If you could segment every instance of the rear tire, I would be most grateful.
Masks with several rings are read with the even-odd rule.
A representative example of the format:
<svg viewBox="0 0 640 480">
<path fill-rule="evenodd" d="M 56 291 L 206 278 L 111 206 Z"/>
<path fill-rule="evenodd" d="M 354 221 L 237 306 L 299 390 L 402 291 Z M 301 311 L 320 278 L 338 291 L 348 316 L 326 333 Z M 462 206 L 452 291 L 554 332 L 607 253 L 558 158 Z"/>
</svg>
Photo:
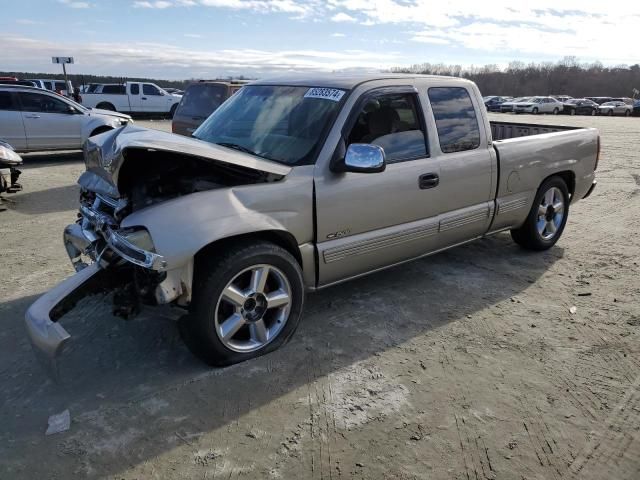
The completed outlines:
<svg viewBox="0 0 640 480">
<path fill-rule="evenodd" d="M 576 115 L 576 110 L 574 109 L 570 109 L 570 115 L 572 116 Z"/>
<path fill-rule="evenodd" d="M 546 180 L 539 188 L 528 216 L 523 225 L 516 229 L 511 229 L 511 235 L 514 241 L 524 248 L 531 250 L 540 251 L 549 249 L 557 242 L 564 230 L 568 216 L 570 199 L 567 186 L 562 178 L 555 176 Z"/>
<path fill-rule="evenodd" d="M 553 114 L 554 115 L 558 115 L 559 111 L 560 110 L 556 107 L 555 109 L 554 107 Z"/>
<path fill-rule="evenodd" d="M 295 258 L 286 250 L 274 244 L 265 242 L 241 242 L 232 248 L 216 252 L 199 263 L 194 280 L 192 301 L 189 314 L 181 319 L 180 328 L 183 339 L 194 355 L 213 367 L 238 363 L 271 352 L 286 343 L 296 330 L 301 316 L 304 302 L 304 287 L 301 268 Z"/>
<path fill-rule="evenodd" d="M 626 110 L 625 112 L 625 116 L 628 117 L 629 117 L 631 113 L 630 110 Z"/>
<path fill-rule="evenodd" d="M 170 109 L 169 114 L 169 119 L 173 119 L 174 116 L 177 109 L 178 104 L 174 104 Z"/>
<path fill-rule="evenodd" d="M 102 102 L 97 105 L 96 108 L 105 110 L 114 111 L 114 112 L 117 111 L 114 105 L 110 103 L 106 102 Z"/>
<path fill-rule="evenodd" d="M 596 116 L 597 115 L 597 111 L 596 109 L 592 109 L 591 114 L 592 116 Z"/>
<path fill-rule="evenodd" d="M 614 115 L 613 110 L 609 110 L 608 115 L 608 116 L 612 116 Z"/>
</svg>

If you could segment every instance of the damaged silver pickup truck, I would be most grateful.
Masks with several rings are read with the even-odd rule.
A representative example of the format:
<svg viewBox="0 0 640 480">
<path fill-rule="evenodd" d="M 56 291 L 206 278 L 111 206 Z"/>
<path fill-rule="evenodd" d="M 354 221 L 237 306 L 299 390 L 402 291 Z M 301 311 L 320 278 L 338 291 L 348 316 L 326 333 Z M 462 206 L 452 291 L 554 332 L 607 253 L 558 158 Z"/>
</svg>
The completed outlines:
<svg viewBox="0 0 640 480">
<path fill-rule="evenodd" d="M 328 76 L 260 81 L 244 87 L 213 113 L 190 138 L 129 126 L 90 138 L 84 146 L 86 169 L 78 181 L 81 187 L 79 218 L 64 230 L 64 243 L 77 273 L 38 299 L 26 313 L 27 332 L 36 351 L 52 366 L 71 337 L 58 321 L 84 296 L 93 292 L 114 290 L 114 313 L 128 318 L 145 305 L 171 304 L 186 310 L 180 321 L 182 336 L 193 353 L 212 366 L 236 363 L 276 349 L 291 337 L 302 315 L 305 293 L 506 230 L 523 248 L 547 250 L 562 236 L 570 205 L 592 193 L 599 154 L 599 135 L 596 129 L 489 122 L 478 88 L 467 80 L 435 76 Z"/>
</svg>

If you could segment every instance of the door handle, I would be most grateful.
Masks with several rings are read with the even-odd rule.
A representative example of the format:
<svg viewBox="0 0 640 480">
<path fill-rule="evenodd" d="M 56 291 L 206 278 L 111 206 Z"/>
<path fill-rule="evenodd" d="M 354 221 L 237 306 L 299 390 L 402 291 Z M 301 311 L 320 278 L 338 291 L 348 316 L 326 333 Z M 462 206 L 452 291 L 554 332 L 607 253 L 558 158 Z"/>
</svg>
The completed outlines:
<svg viewBox="0 0 640 480">
<path fill-rule="evenodd" d="M 419 189 L 427 189 L 436 187 L 439 183 L 439 176 L 435 173 L 429 173 L 419 176 Z"/>
<path fill-rule="evenodd" d="M 143 100 L 147 100 L 147 98 L 145 97 L 140 98 Z"/>
<path fill-rule="evenodd" d="M 27 115 L 24 117 L 34 119 L 40 118 L 40 115 L 37 115 L 33 114 L 31 115 Z"/>
</svg>

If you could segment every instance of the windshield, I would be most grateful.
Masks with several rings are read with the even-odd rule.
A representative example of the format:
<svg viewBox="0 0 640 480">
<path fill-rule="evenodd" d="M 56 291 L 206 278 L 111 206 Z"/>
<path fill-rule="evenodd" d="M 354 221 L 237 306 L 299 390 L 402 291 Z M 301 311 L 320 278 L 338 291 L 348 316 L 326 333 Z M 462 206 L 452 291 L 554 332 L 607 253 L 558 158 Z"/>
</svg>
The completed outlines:
<svg viewBox="0 0 640 480">
<path fill-rule="evenodd" d="M 244 151 L 271 160 L 290 165 L 311 163 L 315 161 L 316 151 L 321 143 L 326 129 L 330 125 L 339 109 L 340 101 L 346 91 L 337 89 L 282 86 L 245 86 L 219 108 L 194 132 L 193 136 L 205 141 Z"/>
<path fill-rule="evenodd" d="M 515 102 L 526 102 L 530 100 L 530 97 L 519 97 L 512 101 Z"/>
<path fill-rule="evenodd" d="M 564 103 L 572 104 L 576 104 L 582 100 L 576 99 L 570 99 L 572 100 L 568 100 Z"/>
<path fill-rule="evenodd" d="M 616 103 L 614 102 L 606 102 L 601 105 L 603 106 L 616 106 Z"/>
<path fill-rule="evenodd" d="M 204 84 L 194 84 L 189 87 L 183 96 L 179 106 L 177 114 L 182 115 L 200 117 L 203 119 L 207 117 L 221 105 L 225 99 L 227 89 L 225 85 L 216 85 Z"/>
</svg>

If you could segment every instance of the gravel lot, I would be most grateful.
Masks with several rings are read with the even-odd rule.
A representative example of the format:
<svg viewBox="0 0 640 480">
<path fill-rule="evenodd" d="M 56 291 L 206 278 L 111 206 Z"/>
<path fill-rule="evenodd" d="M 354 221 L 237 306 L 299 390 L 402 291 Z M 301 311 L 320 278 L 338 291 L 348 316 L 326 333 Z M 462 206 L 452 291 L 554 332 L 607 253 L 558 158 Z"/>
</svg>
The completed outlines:
<svg viewBox="0 0 640 480">
<path fill-rule="evenodd" d="M 0 291 L 0 478 L 211 479 L 215 478 L 352 479 L 640 479 L 640 267 L 640 118 L 500 116 L 493 119 L 594 126 L 601 129 L 603 152 L 598 172 L 599 185 L 592 197 L 572 208 L 565 234 L 555 248 L 543 253 L 524 252 L 503 234 L 309 296 L 307 312 L 292 342 L 276 353 L 230 368 L 210 370 L 195 360 L 181 343 L 171 310 L 149 311 L 128 322 L 111 316 L 108 298 L 88 298 L 62 321 L 74 340 L 63 361 L 64 385 L 51 384 L 35 360 L 22 326 L 24 311 L 36 297 L 73 272 L 61 242 L 62 228 L 76 217 L 77 179 L 83 168 L 80 154 L 26 155 L 22 182 L 25 188 L 0 215 L 2 281 Z M 67 432 L 45 437 L 48 416 L 69 409 L 73 423 Z M 139 122 L 156 128 L 169 129 L 168 121 Z"/>
</svg>

